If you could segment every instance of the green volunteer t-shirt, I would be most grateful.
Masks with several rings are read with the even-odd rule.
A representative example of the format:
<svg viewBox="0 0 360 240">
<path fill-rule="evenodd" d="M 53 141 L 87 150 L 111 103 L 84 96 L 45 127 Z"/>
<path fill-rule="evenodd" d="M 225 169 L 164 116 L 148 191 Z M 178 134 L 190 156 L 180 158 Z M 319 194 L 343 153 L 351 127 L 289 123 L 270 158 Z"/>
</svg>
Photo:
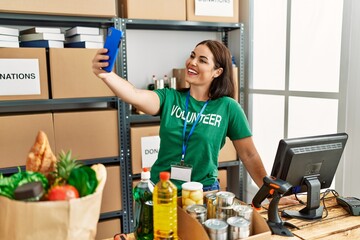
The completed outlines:
<svg viewBox="0 0 360 240">
<path fill-rule="evenodd" d="M 191 181 L 199 182 L 206 186 L 210 186 L 217 180 L 218 172 L 218 158 L 219 152 L 225 143 L 226 135 L 232 140 L 235 140 L 251 136 L 251 132 L 248 123 L 247 119 L 241 106 L 233 99 L 229 97 L 223 97 L 218 99 L 209 101 L 197 124 L 193 133 L 189 139 L 184 160 L 186 164 L 192 165 Z M 159 180 L 159 174 L 162 170 L 170 172 L 171 163 L 180 163 L 182 152 L 185 105 L 187 92 L 182 92 L 172 89 L 165 88 L 154 91 L 158 94 L 160 101 L 160 147 L 157 159 L 151 168 L 151 180 L 156 184 Z M 190 96 L 188 106 L 186 138 L 205 102 L 196 100 Z M 171 179 L 180 191 L 183 181 Z"/>
</svg>

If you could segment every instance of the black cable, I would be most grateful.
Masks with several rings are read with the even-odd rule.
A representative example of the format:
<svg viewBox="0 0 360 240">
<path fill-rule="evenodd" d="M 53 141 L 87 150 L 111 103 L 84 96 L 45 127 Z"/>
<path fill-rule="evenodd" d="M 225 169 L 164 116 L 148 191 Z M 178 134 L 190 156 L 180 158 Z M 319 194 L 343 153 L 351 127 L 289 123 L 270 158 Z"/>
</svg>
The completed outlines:
<svg viewBox="0 0 360 240">
<path fill-rule="evenodd" d="M 328 211 L 327 207 L 325 203 L 325 197 L 330 193 L 334 194 L 333 195 L 333 196 L 338 197 L 339 195 L 337 191 L 333 189 L 328 189 L 324 192 L 323 193 L 323 194 L 320 200 L 322 200 L 324 209 L 325 211 L 325 216 L 322 218 L 326 218 L 328 215 Z"/>
</svg>

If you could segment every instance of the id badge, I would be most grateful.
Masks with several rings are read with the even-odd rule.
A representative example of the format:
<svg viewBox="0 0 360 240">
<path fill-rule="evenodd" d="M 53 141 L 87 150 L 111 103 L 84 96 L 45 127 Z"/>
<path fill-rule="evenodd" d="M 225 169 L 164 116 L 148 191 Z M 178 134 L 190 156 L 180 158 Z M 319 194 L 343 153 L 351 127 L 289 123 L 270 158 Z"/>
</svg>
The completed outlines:
<svg viewBox="0 0 360 240">
<path fill-rule="evenodd" d="M 190 182 L 191 180 L 192 166 L 190 165 L 184 165 L 176 164 L 172 164 L 171 167 L 171 179 L 179 180 L 187 182 Z"/>
</svg>

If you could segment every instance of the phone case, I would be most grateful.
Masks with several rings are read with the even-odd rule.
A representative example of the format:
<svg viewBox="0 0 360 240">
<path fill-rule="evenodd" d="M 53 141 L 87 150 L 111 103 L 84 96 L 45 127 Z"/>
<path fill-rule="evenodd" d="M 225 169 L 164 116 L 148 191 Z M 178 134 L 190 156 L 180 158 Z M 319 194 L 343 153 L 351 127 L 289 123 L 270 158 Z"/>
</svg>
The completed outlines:
<svg viewBox="0 0 360 240">
<path fill-rule="evenodd" d="M 108 30 L 107 36 L 105 41 L 104 48 L 108 49 L 107 55 L 109 56 L 109 61 L 108 59 L 109 65 L 106 67 L 102 69 L 108 72 L 111 72 L 114 66 L 119 49 L 123 32 L 119 30 L 112 27 L 111 26 Z"/>
</svg>

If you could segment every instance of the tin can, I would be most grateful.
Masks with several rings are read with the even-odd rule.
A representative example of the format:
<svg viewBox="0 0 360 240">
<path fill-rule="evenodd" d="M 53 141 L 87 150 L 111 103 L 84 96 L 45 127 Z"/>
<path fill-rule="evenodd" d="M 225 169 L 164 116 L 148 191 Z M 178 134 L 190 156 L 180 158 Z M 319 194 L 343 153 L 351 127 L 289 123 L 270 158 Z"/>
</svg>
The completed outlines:
<svg viewBox="0 0 360 240">
<path fill-rule="evenodd" d="M 209 237 L 210 237 L 211 240 L 227 240 L 228 234 L 228 225 L 225 221 L 217 219 L 209 219 L 205 221 L 204 225 Z"/>
<path fill-rule="evenodd" d="M 226 221 L 229 218 L 234 216 L 234 214 L 233 207 L 231 206 L 227 207 L 217 207 L 216 210 L 217 208 L 216 214 L 216 218 L 219 219 Z"/>
<path fill-rule="evenodd" d="M 216 193 L 209 193 L 205 195 L 205 202 L 207 209 L 207 219 L 216 218 Z"/>
<path fill-rule="evenodd" d="M 244 218 L 250 222 L 252 221 L 253 208 L 249 205 L 239 204 L 234 204 L 233 208 L 235 215 L 235 216 L 239 216 Z"/>
<path fill-rule="evenodd" d="M 162 79 L 157 79 L 159 80 L 155 80 L 155 83 L 154 88 L 157 89 L 163 89 L 164 87 L 164 80 Z"/>
<path fill-rule="evenodd" d="M 207 209 L 203 205 L 195 204 L 196 205 L 191 205 L 186 208 L 186 212 L 191 216 L 197 220 L 202 224 L 207 220 Z"/>
<path fill-rule="evenodd" d="M 216 193 L 217 207 L 228 207 L 232 206 L 234 202 L 235 194 L 230 192 L 223 191 L 219 191 L 221 192 Z"/>
<path fill-rule="evenodd" d="M 170 81 L 169 87 L 175 89 L 176 89 L 176 77 L 172 77 L 171 76 Z"/>
<path fill-rule="evenodd" d="M 250 236 L 250 222 L 244 218 L 242 217 L 235 216 L 227 219 L 227 224 L 229 225 L 228 229 L 229 233 L 229 240 L 233 240 L 246 238 Z"/>
</svg>

